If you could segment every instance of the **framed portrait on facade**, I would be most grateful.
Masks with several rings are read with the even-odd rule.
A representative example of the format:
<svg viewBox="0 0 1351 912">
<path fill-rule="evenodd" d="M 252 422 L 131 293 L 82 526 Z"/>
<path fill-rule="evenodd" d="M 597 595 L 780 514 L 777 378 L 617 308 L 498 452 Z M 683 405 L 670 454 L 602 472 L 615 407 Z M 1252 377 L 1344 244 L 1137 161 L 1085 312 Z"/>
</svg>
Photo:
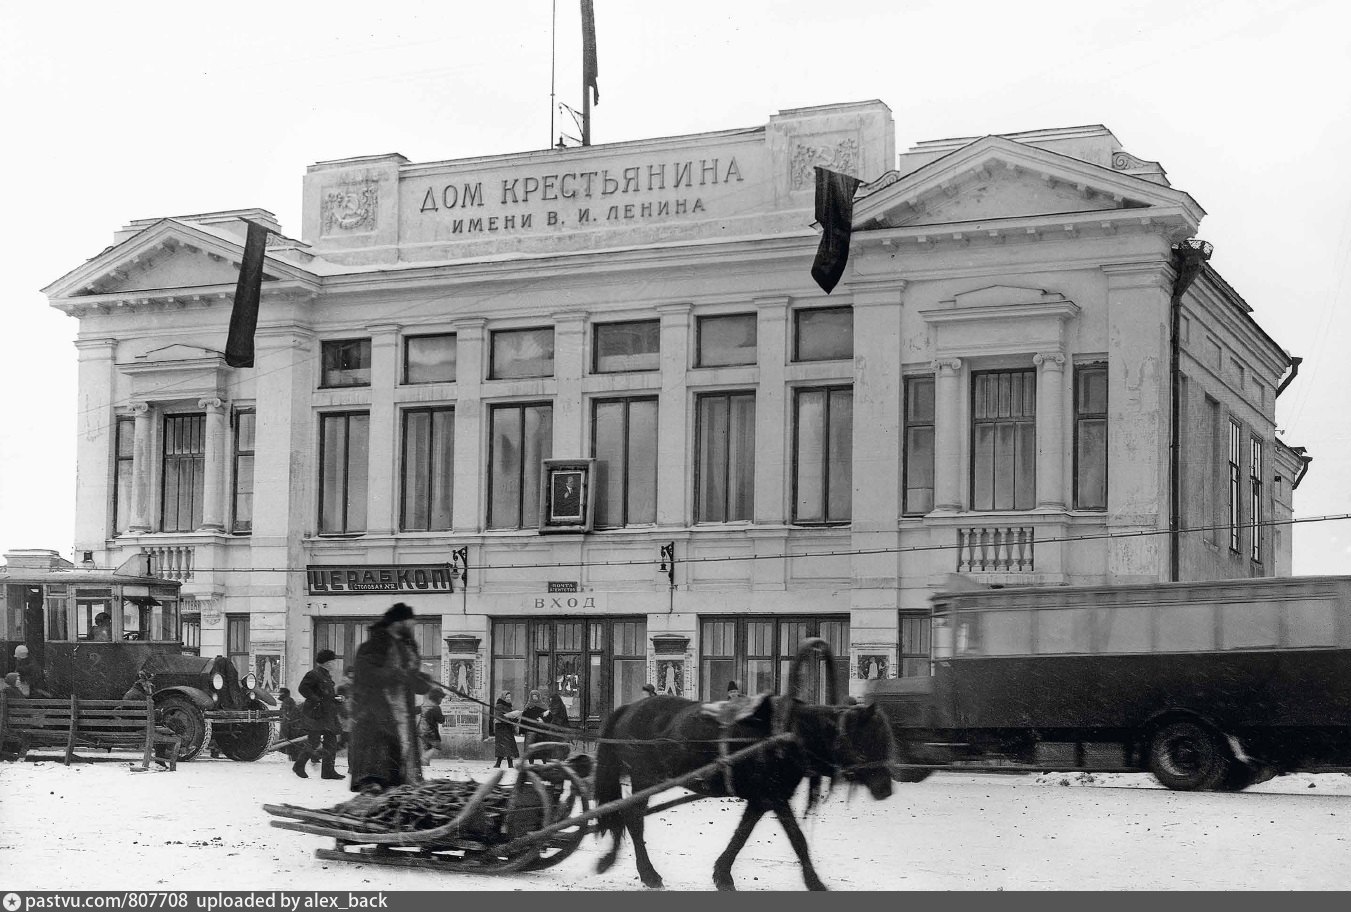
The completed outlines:
<svg viewBox="0 0 1351 912">
<path fill-rule="evenodd" d="M 282 670 L 282 655 L 275 653 L 256 653 L 255 658 L 254 676 L 257 688 L 274 694 L 283 683 Z"/>
<path fill-rule="evenodd" d="M 544 460 L 541 484 L 541 532 L 581 532 L 590 531 L 594 509 L 592 494 L 592 483 L 594 460 L 551 460 Z"/>
</svg>

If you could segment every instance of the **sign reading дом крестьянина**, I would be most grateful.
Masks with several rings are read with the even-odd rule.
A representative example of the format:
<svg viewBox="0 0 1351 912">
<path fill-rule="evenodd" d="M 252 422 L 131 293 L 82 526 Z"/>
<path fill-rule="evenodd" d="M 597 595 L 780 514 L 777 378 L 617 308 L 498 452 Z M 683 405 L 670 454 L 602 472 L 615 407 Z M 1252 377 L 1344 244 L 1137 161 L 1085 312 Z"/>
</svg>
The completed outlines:
<svg viewBox="0 0 1351 912">
<path fill-rule="evenodd" d="M 308 593 L 314 595 L 420 592 L 453 592 L 450 564 L 417 564 L 413 565 L 308 565 L 306 569 Z"/>
</svg>

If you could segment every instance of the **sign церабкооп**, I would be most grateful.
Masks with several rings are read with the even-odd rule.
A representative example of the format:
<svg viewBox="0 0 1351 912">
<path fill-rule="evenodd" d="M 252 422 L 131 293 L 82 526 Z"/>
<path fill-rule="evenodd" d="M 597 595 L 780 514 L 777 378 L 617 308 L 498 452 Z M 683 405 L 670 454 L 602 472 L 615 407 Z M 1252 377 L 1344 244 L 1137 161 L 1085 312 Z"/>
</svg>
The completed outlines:
<svg viewBox="0 0 1351 912">
<path fill-rule="evenodd" d="M 414 565 L 308 565 L 306 569 L 309 595 L 333 595 L 340 594 L 453 592 L 450 564 L 418 564 Z"/>
</svg>

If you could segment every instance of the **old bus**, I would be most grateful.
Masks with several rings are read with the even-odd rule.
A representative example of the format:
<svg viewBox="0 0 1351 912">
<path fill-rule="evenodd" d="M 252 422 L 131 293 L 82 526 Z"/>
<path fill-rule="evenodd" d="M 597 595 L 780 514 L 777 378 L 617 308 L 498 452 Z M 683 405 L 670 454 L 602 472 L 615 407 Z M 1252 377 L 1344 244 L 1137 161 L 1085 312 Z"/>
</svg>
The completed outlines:
<svg viewBox="0 0 1351 912">
<path fill-rule="evenodd" d="M 931 768 L 981 766 L 1004 769 L 1150 771 L 1164 785 L 1174 789 L 1237 790 L 1276 773 L 1351 766 L 1351 577 L 1303 577 L 1096 587 L 1031 587 L 943 593 L 932 598 L 932 675 L 876 682 L 870 696 L 891 719 L 904 762 L 898 777 L 921 779 Z"/>
<path fill-rule="evenodd" d="M 76 696 L 92 699 L 121 699 L 141 680 L 149 683 L 161 723 L 175 730 L 181 738 L 180 760 L 196 756 L 210 737 L 225 756 L 239 760 L 256 760 L 267 748 L 273 715 L 261 693 L 244 685 L 228 657 L 202 658 L 185 652 L 179 630 L 180 583 L 153 575 L 146 555 L 137 556 L 115 570 L 78 566 L 45 549 L 6 553 L 6 565 L 0 568 L 0 669 L 7 673 L 17 667 L 16 646 L 26 646 L 33 684 L 56 698 Z"/>
</svg>

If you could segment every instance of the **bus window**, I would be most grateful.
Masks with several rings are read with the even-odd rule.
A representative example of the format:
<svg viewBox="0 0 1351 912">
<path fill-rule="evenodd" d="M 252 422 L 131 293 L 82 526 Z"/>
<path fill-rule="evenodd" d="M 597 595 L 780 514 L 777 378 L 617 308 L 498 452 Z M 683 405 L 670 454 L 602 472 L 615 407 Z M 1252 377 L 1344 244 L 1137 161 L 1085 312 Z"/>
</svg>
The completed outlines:
<svg viewBox="0 0 1351 912">
<path fill-rule="evenodd" d="M 983 654 L 992 656 L 999 655 L 1027 655 L 1031 653 L 1031 611 L 985 611 L 981 617 Z"/>
<path fill-rule="evenodd" d="M 123 639 L 145 641 L 172 641 L 176 639 L 176 630 L 172 622 L 172 613 L 166 618 L 166 607 L 156 598 L 144 596 L 127 596 L 122 603 L 123 629 Z"/>
<path fill-rule="evenodd" d="M 1221 649 L 1255 648 L 1259 647 L 1272 648 L 1279 646 L 1278 625 L 1279 602 L 1235 602 L 1221 605 Z"/>
<path fill-rule="evenodd" d="M 47 641 L 68 641 L 70 637 L 69 633 L 67 588 L 63 586 L 49 586 L 46 602 L 47 630 Z"/>
<path fill-rule="evenodd" d="M 1215 636 L 1214 603 L 1176 604 L 1158 606 L 1156 651 L 1161 652 L 1180 652 L 1211 651 L 1215 649 Z"/>
<path fill-rule="evenodd" d="M 22 586 L 3 586 L 0 590 L 3 594 L 0 598 L 0 609 L 3 609 L 3 632 L 6 640 L 24 642 L 24 603 Z"/>
<path fill-rule="evenodd" d="M 1037 618 L 1036 653 L 1041 654 L 1056 654 L 1085 653 L 1089 652 L 1088 634 L 1088 613 L 1085 609 L 1071 608 L 1067 609 L 1045 609 L 1036 611 Z"/>
<path fill-rule="evenodd" d="M 1285 645 L 1289 647 L 1328 647 L 1336 645 L 1334 614 L 1336 603 L 1332 601 L 1319 600 L 1315 601 L 1291 601 L 1282 603 L 1285 617 L 1286 639 Z"/>
<path fill-rule="evenodd" d="M 76 589 L 76 627 L 77 639 L 86 641 L 111 639 L 111 629 L 98 624 L 100 615 L 107 615 L 108 624 L 111 625 L 112 594 L 111 589 Z"/>
<path fill-rule="evenodd" d="M 152 589 L 150 594 L 162 604 L 158 614 L 158 623 L 156 629 L 156 639 L 165 642 L 178 642 L 180 629 L 179 600 L 174 590 Z"/>
</svg>

